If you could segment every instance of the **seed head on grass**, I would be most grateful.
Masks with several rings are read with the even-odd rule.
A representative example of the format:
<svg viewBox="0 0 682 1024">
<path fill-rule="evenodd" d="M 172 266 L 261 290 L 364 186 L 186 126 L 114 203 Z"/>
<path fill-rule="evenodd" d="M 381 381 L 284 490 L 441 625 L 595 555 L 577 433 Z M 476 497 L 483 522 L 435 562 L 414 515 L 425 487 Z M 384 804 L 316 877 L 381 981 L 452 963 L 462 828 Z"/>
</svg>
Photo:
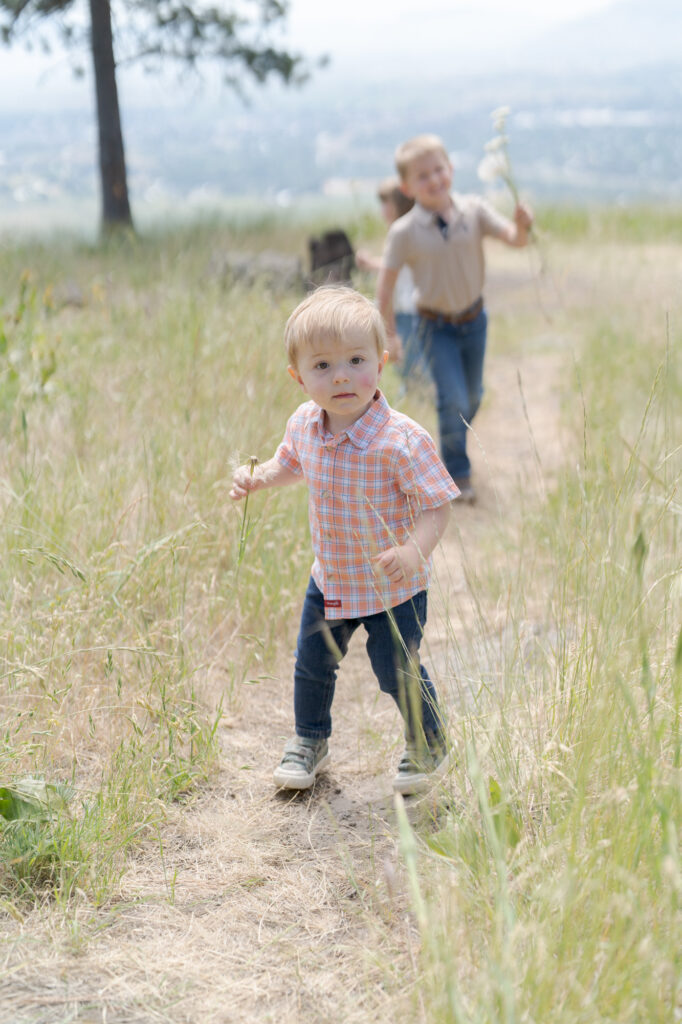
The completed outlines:
<svg viewBox="0 0 682 1024">
<path fill-rule="evenodd" d="M 246 542 L 250 533 L 248 515 L 249 492 L 247 494 L 245 500 L 240 532 L 236 572 L 238 574 L 245 552 Z M 252 455 L 249 459 L 250 474 L 251 478 L 258 463 L 258 456 Z"/>
</svg>

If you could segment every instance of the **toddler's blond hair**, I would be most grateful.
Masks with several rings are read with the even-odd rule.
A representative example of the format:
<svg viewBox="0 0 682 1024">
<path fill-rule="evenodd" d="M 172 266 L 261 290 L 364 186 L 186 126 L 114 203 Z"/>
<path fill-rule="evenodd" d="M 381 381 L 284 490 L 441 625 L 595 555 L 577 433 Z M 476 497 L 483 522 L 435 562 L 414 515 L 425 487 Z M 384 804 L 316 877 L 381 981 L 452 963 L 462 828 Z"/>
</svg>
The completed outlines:
<svg viewBox="0 0 682 1024">
<path fill-rule="evenodd" d="M 339 286 L 324 286 L 317 289 L 299 304 L 290 316 L 285 326 L 284 339 L 288 360 L 292 367 L 297 368 L 300 352 L 315 341 L 322 339 L 341 340 L 349 329 L 364 331 L 375 343 L 378 355 L 382 356 L 386 346 L 386 335 L 382 317 L 376 306 L 362 294 L 349 287 Z"/>
<path fill-rule="evenodd" d="M 395 165 L 402 181 L 406 178 L 410 164 L 415 160 L 425 155 L 435 152 L 441 152 L 449 162 L 449 155 L 441 138 L 434 134 L 423 134 L 414 137 L 399 145 L 396 150 L 394 156 Z"/>
</svg>

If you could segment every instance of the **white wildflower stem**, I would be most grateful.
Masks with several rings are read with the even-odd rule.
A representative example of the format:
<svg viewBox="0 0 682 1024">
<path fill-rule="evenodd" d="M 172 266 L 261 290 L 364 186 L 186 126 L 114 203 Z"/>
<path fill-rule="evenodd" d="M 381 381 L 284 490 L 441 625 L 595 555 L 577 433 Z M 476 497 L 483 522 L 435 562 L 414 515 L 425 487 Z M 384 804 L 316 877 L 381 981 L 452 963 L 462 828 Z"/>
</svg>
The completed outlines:
<svg viewBox="0 0 682 1024">
<path fill-rule="evenodd" d="M 245 499 L 239 539 L 237 566 L 237 574 L 241 565 L 244 556 L 246 543 L 250 531 L 248 531 L 248 507 L 250 492 L 247 492 Z M 258 458 L 252 455 L 249 460 L 250 472 L 250 476 L 253 477 L 255 468 L 258 463 Z"/>
<path fill-rule="evenodd" d="M 519 192 L 512 170 L 508 144 L 509 140 L 506 131 L 506 122 L 510 112 L 509 107 L 501 107 L 494 111 L 491 115 L 496 136 L 486 145 L 486 155 L 479 165 L 479 177 L 484 181 L 492 182 L 496 179 L 501 180 L 509 190 L 516 210 L 521 203 Z M 528 240 L 534 247 L 539 259 L 539 276 L 545 276 L 547 269 L 545 257 L 540 245 L 538 235 L 532 223 L 528 229 Z M 533 276 L 539 305 L 546 319 L 552 321 L 544 305 L 539 291 L 537 277 Z"/>
</svg>

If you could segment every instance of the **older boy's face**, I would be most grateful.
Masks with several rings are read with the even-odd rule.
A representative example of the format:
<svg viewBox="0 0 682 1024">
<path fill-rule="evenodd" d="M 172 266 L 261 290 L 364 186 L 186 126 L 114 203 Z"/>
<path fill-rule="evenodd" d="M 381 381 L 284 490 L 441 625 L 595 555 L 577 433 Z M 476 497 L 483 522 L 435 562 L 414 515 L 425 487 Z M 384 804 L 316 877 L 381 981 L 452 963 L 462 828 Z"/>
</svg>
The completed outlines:
<svg viewBox="0 0 682 1024">
<path fill-rule="evenodd" d="M 453 176 L 452 165 L 444 153 L 438 150 L 416 158 L 409 164 L 403 183 L 405 193 L 426 208 L 435 212 L 445 212 L 450 206 L 450 192 Z"/>
<path fill-rule="evenodd" d="M 349 427 L 366 412 L 372 403 L 387 355 L 378 356 L 375 340 L 364 331 L 349 330 L 342 339 L 324 338 L 307 347 L 300 353 L 297 368 L 289 366 L 289 372 L 299 383 L 303 389 L 327 414 L 329 430 L 334 434 Z"/>
</svg>

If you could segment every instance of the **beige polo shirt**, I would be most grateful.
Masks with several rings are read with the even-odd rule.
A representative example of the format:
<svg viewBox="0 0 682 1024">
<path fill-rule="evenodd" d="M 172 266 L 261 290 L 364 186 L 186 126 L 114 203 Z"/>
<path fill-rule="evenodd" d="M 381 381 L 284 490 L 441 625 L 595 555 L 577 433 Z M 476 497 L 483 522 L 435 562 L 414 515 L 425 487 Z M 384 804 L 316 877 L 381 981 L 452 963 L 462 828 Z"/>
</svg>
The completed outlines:
<svg viewBox="0 0 682 1024">
<path fill-rule="evenodd" d="M 388 269 L 398 270 L 404 265 L 410 266 L 414 279 L 417 305 L 446 314 L 457 314 L 474 304 L 482 294 L 485 272 L 483 238 L 487 235 L 499 238 L 505 236 L 511 225 L 509 220 L 497 212 L 477 195 L 453 194 L 454 214 L 448 225 L 447 238 L 444 237 L 433 212 L 417 204 L 406 214 L 392 224 L 387 235 L 382 261 Z"/>
</svg>

